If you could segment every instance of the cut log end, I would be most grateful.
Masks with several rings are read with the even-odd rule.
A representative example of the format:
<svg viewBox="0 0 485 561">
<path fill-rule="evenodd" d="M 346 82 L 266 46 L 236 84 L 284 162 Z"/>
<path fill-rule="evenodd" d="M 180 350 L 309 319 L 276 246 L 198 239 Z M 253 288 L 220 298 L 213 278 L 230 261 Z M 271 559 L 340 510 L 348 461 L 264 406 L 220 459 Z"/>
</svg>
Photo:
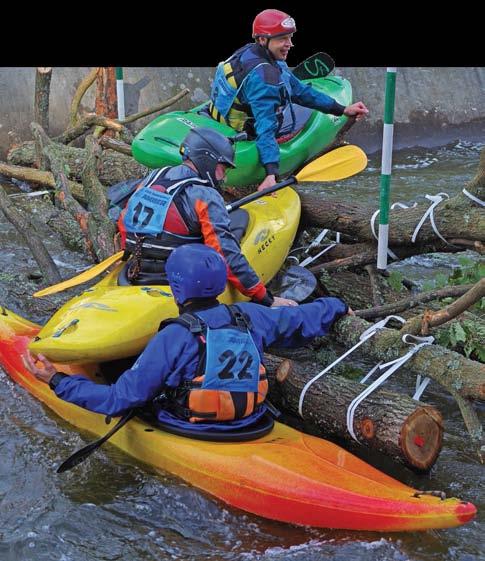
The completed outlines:
<svg viewBox="0 0 485 561">
<path fill-rule="evenodd" d="M 361 420 L 360 427 L 361 434 L 365 439 L 369 440 L 373 439 L 375 435 L 375 425 L 374 423 L 371 419 L 368 418 Z"/>
<path fill-rule="evenodd" d="M 400 436 L 401 444 L 401 448 L 410 465 L 421 471 L 428 471 L 434 463 L 442 447 L 443 435 L 443 423 L 441 415 L 436 409 L 432 408 L 422 407 L 413 412 L 407 419 L 402 428 Z"/>
<path fill-rule="evenodd" d="M 281 363 L 278 367 L 276 373 L 276 378 L 279 383 L 283 383 L 291 372 L 292 368 L 292 364 L 291 360 L 286 359 L 281 362 Z"/>
</svg>

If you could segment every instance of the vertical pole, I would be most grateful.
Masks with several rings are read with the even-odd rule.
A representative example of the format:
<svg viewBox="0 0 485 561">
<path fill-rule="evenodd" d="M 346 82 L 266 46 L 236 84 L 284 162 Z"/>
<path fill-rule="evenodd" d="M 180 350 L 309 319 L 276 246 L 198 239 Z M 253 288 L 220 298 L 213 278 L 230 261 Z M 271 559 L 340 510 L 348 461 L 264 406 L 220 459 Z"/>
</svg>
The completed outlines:
<svg viewBox="0 0 485 561">
<path fill-rule="evenodd" d="M 396 72 L 397 68 L 388 67 L 386 73 L 386 81 L 383 138 L 382 156 L 380 186 L 380 215 L 378 239 L 377 269 L 384 272 L 387 268 L 388 237 L 389 231 L 389 208 L 392 160 L 394 117 Z"/>
<path fill-rule="evenodd" d="M 125 107 L 124 92 L 123 71 L 123 67 L 116 67 L 116 81 L 117 99 L 117 103 L 118 121 L 125 121 Z"/>
</svg>

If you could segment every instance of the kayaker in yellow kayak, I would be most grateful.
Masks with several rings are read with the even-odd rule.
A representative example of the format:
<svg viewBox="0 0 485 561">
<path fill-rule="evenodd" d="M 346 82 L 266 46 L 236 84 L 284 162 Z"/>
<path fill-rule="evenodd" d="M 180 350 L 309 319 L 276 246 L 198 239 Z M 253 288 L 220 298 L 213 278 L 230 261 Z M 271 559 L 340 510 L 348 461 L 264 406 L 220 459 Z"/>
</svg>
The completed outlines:
<svg viewBox="0 0 485 561">
<path fill-rule="evenodd" d="M 268 387 L 263 361 L 263 350 L 269 346 L 295 347 L 327 333 L 336 319 L 348 313 L 353 313 L 343 301 L 335 297 L 319 298 L 313 302 L 295 307 L 268 308 L 248 301 L 228 306 L 219 304 L 217 298 L 224 290 L 227 279 L 227 264 L 218 252 L 202 244 L 187 244 L 171 252 L 166 264 L 166 274 L 181 315 L 177 318 L 166 320 L 131 368 L 123 373 L 113 385 L 97 384 L 83 376 L 61 374 L 44 356 L 37 356 L 43 367 L 36 366 L 30 352 L 25 357 L 26 366 L 39 379 L 49 384 L 59 398 L 98 413 L 115 416 L 134 408 L 152 404 L 159 421 L 178 427 L 202 431 L 208 430 L 225 431 L 243 428 L 259 420 L 266 411 L 265 399 Z"/>
<path fill-rule="evenodd" d="M 285 62 L 289 51 L 293 45 L 292 38 L 296 30 L 295 20 L 281 10 L 267 9 L 258 14 L 253 21 L 252 36 L 256 43 L 248 44 L 239 49 L 230 57 L 218 65 L 211 90 L 211 99 L 207 111 L 216 120 L 230 126 L 236 130 L 247 132 L 251 138 L 255 138 L 260 160 L 266 171 L 266 177 L 259 186 L 258 190 L 273 186 L 277 181 L 280 160 L 278 142 L 289 135 L 298 132 L 297 117 L 295 113 L 303 108 L 315 109 L 327 114 L 363 117 L 369 113 L 367 107 L 360 101 L 344 107 L 330 96 L 320 92 L 298 80 L 292 73 Z"/>
<path fill-rule="evenodd" d="M 227 168 L 234 167 L 234 146 L 230 139 L 212 129 L 200 127 L 190 130 L 180 148 L 184 164 L 154 170 L 148 175 L 130 198 L 118 221 L 124 248 L 133 254 L 128 266 L 127 277 L 132 284 L 144 285 L 151 284 L 163 284 L 166 259 L 175 248 L 188 243 L 205 243 L 223 256 L 228 267 L 228 279 L 242 294 L 263 305 L 295 306 L 296 302 L 290 299 L 272 297 L 241 251 L 239 243 L 230 228 L 230 218 L 222 196 L 219 191 L 224 180 Z"/>
</svg>

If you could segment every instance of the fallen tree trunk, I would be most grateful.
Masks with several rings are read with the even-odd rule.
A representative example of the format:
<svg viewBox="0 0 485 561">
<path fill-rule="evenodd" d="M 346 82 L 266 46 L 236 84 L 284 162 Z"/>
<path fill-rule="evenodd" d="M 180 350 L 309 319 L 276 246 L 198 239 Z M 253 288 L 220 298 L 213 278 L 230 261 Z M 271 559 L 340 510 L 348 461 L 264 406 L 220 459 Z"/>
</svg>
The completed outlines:
<svg viewBox="0 0 485 561">
<path fill-rule="evenodd" d="M 132 158 L 114 151 L 115 150 L 104 150 L 100 158 L 98 169 L 98 177 L 103 185 L 108 186 L 124 181 L 128 178 L 136 178 L 145 176 L 148 172 L 148 168 L 138 163 Z M 70 178 L 77 181 L 81 181 L 83 171 L 87 156 L 85 149 L 68 146 L 60 145 L 62 156 L 69 169 Z M 34 165 L 35 159 L 35 150 L 33 141 L 28 141 L 12 148 L 7 155 L 7 160 L 10 164 L 26 166 L 30 166 Z"/>
<path fill-rule="evenodd" d="M 50 285 L 61 281 L 61 277 L 56 265 L 39 237 L 35 235 L 36 227 L 25 215 L 17 210 L 11 203 L 8 196 L 0 185 L 0 209 L 8 220 L 16 229 L 26 244 L 30 249 L 43 274 L 45 274 L 47 281 Z"/>
<path fill-rule="evenodd" d="M 370 224 L 371 217 L 376 209 L 372 207 L 345 202 L 332 201 L 324 198 L 319 193 L 300 187 L 298 190 L 302 205 L 302 224 L 307 225 L 327 228 L 352 236 L 359 241 L 369 241 L 376 243 Z M 464 194 L 460 194 L 439 204 L 434 211 L 435 222 L 439 232 L 448 240 L 452 238 L 461 238 L 473 241 L 485 241 L 485 214 L 479 206 L 473 203 Z M 411 239 L 417 225 L 430 205 L 421 204 L 413 208 L 391 210 L 389 221 L 390 225 L 389 238 L 390 247 L 412 245 Z M 416 240 L 416 246 L 439 240 L 428 218 L 421 228 Z M 481 189 L 475 189 L 475 195 L 476 194 Z"/>
<path fill-rule="evenodd" d="M 366 398 L 357 408 L 353 420 L 353 430 L 360 444 L 383 453 L 393 459 L 419 471 L 428 471 L 434 464 L 441 449 L 443 434 L 443 424 L 441 415 L 435 408 L 413 400 L 407 396 L 379 389 Z M 308 390 L 303 403 L 303 417 L 306 425 L 313 430 L 317 429 L 323 436 L 331 435 L 349 441 L 353 440 L 347 428 L 347 409 L 354 399 L 367 387 L 339 376 L 326 375 L 317 380 Z M 305 385 L 317 372 L 315 365 L 301 363 L 265 354 L 265 362 L 270 383 L 270 400 L 277 406 L 299 416 L 299 398 Z"/>
<path fill-rule="evenodd" d="M 459 396 L 458 404 L 460 408 L 472 441 L 482 462 L 483 430 L 476 412 L 471 404 L 472 400 L 485 400 L 485 365 L 466 358 L 460 354 L 446 349 L 438 345 L 429 345 L 420 349 L 406 364 L 406 369 L 417 375 L 425 375 L 439 383 L 454 397 Z M 405 354 L 411 348 L 403 343 L 400 337 L 409 332 L 405 325 L 401 331 L 386 328 L 379 331 L 368 341 L 362 345 L 361 351 L 374 360 L 391 361 Z M 345 316 L 335 324 L 335 333 L 337 341 L 348 348 L 358 343 L 360 335 L 372 325 L 359 317 L 352 316 Z"/>
<path fill-rule="evenodd" d="M 474 285 L 469 284 L 465 285 L 450 286 L 414 295 L 408 298 L 395 302 L 374 307 L 369 309 L 355 310 L 356 315 L 364 319 L 372 319 L 402 312 L 424 303 L 434 300 L 444 298 L 461 296 L 467 292 Z"/>
<path fill-rule="evenodd" d="M 20 180 L 45 186 L 54 189 L 56 185 L 54 175 L 50 172 L 26 167 L 11 165 L 0 162 L 0 174 Z M 68 181 L 69 188 L 75 198 L 81 202 L 86 202 L 83 187 L 81 184 L 73 181 Z"/>
</svg>

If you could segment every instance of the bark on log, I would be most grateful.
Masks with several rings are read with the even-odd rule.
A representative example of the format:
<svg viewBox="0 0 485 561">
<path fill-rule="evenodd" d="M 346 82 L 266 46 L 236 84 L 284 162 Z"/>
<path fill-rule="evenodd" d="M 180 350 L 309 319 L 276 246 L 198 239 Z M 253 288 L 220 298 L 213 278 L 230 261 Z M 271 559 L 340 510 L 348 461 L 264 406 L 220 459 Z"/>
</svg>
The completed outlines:
<svg viewBox="0 0 485 561">
<path fill-rule="evenodd" d="M 406 369 L 418 374 L 429 376 L 450 391 L 455 390 L 465 398 L 472 399 L 485 400 L 485 365 L 466 358 L 458 353 L 435 344 L 424 347 L 406 363 Z M 386 328 L 380 331 L 361 347 L 362 353 L 371 358 L 376 360 L 392 361 L 410 350 L 410 346 L 403 343 L 400 337 L 408 332 L 405 325 L 401 331 Z M 335 323 L 335 333 L 337 341 L 349 348 L 357 343 L 361 334 L 373 324 L 355 316 L 346 316 Z"/>
<path fill-rule="evenodd" d="M 68 144 L 89 130 L 92 126 L 101 126 L 119 132 L 123 129 L 123 125 L 118 122 L 117 120 L 94 114 L 88 114 L 81 119 L 75 126 L 69 128 L 62 134 L 52 139 L 54 141 L 63 144 Z"/>
<path fill-rule="evenodd" d="M 41 127 L 36 123 L 31 124 L 32 133 L 37 143 L 43 146 L 43 153 L 49 161 L 56 183 L 55 196 L 56 206 L 69 212 L 75 219 L 85 237 L 85 245 L 87 253 L 96 259 L 96 254 L 89 236 L 87 224 L 89 214 L 73 197 L 69 190 L 67 176 L 67 171 L 65 163 L 60 152 L 62 146 L 50 140 Z"/>
<path fill-rule="evenodd" d="M 89 239 L 93 241 L 94 249 L 96 253 L 98 260 L 103 260 L 115 253 L 115 246 L 114 242 L 116 234 L 116 228 L 114 224 L 108 217 L 108 203 L 104 188 L 98 179 L 96 171 L 96 162 L 101 149 L 92 136 L 86 138 L 86 149 L 88 156 L 82 178 L 88 202 L 88 206 L 89 212 L 87 224 Z"/>
<path fill-rule="evenodd" d="M 368 320 L 402 312 L 424 303 L 437 299 L 461 296 L 474 286 L 469 284 L 467 285 L 451 286 L 415 295 L 397 302 L 362 310 L 355 310 L 355 314 L 360 317 Z"/>
<path fill-rule="evenodd" d="M 45 186 L 54 189 L 56 184 L 53 174 L 51 172 L 20 166 L 10 165 L 0 162 L 0 174 L 20 180 Z M 77 200 L 83 203 L 86 201 L 82 184 L 69 180 L 68 183 L 69 189 Z"/>
<path fill-rule="evenodd" d="M 8 221 L 12 223 L 26 244 L 30 249 L 35 259 L 49 284 L 53 284 L 61 281 L 61 277 L 56 265 L 45 247 L 41 239 L 35 235 L 36 227 L 24 214 L 19 212 L 11 203 L 3 188 L 0 185 L 0 207 Z"/>
<path fill-rule="evenodd" d="M 363 205 L 326 200 L 319 194 L 300 187 L 298 190 L 302 204 L 302 224 L 327 228 L 353 236 L 358 240 L 375 242 L 370 225 L 370 220 L 376 208 Z M 446 239 L 457 238 L 464 238 L 470 240 L 485 242 L 485 214 L 481 208 L 474 204 L 462 193 L 450 199 L 444 201 L 436 207 L 434 213 L 436 225 L 439 231 Z M 390 220 L 389 243 L 391 247 L 411 245 L 411 239 L 416 226 L 430 204 L 421 204 L 416 207 L 407 209 L 398 209 L 390 211 Z M 434 232 L 428 219 L 423 225 L 417 237 L 416 244 L 421 246 L 425 243 L 434 242 L 439 239 Z"/>
<path fill-rule="evenodd" d="M 144 166 L 135 161 L 132 157 L 128 157 L 113 150 L 104 150 L 101 156 L 98 169 L 98 176 L 102 184 L 106 186 L 110 186 L 119 182 L 124 181 L 128 178 L 136 178 L 145 176 L 149 170 Z M 82 172 L 85 164 L 87 155 L 85 149 L 62 145 L 62 156 L 69 169 L 69 174 L 70 178 L 76 181 L 81 181 Z M 34 146 L 34 142 L 28 141 L 19 146 L 15 147 L 8 152 L 7 157 L 8 162 L 15 165 L 32 166 L 35 160 Z"/>
<path fill-rule="evenodd" d="M 468 359 L 457 353 L 446 349 L 438 345 L 429 345 L 420 349 L 406 364 L 406 369 L 413 373 L 427 376 L 436 381 L 454 396 L 462 398 L 458 403 L 462 412 L 467 428 L 471 427 L 470 437 L 479 454 L 484 445 L 482 428 L 476 413 L 471 406 L 470 400 L 485 400 L 485 365 Z M 403 330 L 383 329 L 362 345 L 361 351 L 375 360 L 382 360 L 387 362 L 405 354 L 410 348 L 402 343 L 401 338 L 407 331 L 404 325 Z M 360 336 L 371 324 L 357 317 L 345 316 L 335 324 L 335 334 L 338 342 L 350 347 L 357 343 Z"/>
<path fill-rule="evenodd" d="M 34 120 L 40 124 L 47 133 L 49 129 L 49 107 L 50 85 L 52 73 L 52 67 L 37 67 L 36 71 L 35 84 L 34 107 Z"/>
<path fill-rule="evenodd" d="M 379 389 L 366 398 L 356 409 L 353 422 L 353 428 L 360 444 L 383 453 L 415 470 L 428 471 L 436 460 L 441 449 L 443 434 L 443 424 L 441 414 L 433 407 L 413 400 L 407 396 Z M 303 414 L 306 425 L 313 430 L 317 429 L 324 436 L 330 435 L 354 442 L 347 428 L 346 413 L 351 402 L 364 390 L 365 386 L 338 376 L 326 375 L 315 382 L 307 391 L 303 406 Z M 298 411 L 301 392 L 306 383 L 318 372 L 314 365 L 299 363 L 269 355 L 264 355 L 270 383 L 270 400 L 277 406 L 299 416 Z"/>
<path fill-rule="evenodd" d="M 99 139 L 100 145 L 107 149 L 110 149 L 119 152 L 128 156 L 132 157 L 132 150 L 130 145 L 122 141 L 104 136 Z"/>
<path fill-rule="evenodd" d="M 115 67 L 98 67 L 96 88 L 95 109 L 95 114 L 112 119 L 117 119 L 117 103 L 116 86 Z M 112 132 L 108 130 L 106 133 L 107 136 L 113 136 Z M 104 128 L 97 133 L 100 134 L 104 133 Z"/>
<path fill-rule="evenodd" d="M 443 309 L 433 313 L 425 314 L 422 321 L 421 332 L 423 335 L 427 335 L 430 327 L 436 327 L 445 323 L 457 317 L 485 296 L 485 278 L 482 278 L 457 300 Z M 406 324 L 406 328 L 409 328 L 408 324 Z"/>
<path fill-rule="evenodd" d="M 85 78 L 81 82 L 77 88 L 71 104 L 69 119 L 69 127 L 73 127 L 77 124 L 78 119 L 77 115 L 81 101 L 84 95 L 89 88 L 96 80 L 98 68 L 93 68 Z"/>
</svg>

